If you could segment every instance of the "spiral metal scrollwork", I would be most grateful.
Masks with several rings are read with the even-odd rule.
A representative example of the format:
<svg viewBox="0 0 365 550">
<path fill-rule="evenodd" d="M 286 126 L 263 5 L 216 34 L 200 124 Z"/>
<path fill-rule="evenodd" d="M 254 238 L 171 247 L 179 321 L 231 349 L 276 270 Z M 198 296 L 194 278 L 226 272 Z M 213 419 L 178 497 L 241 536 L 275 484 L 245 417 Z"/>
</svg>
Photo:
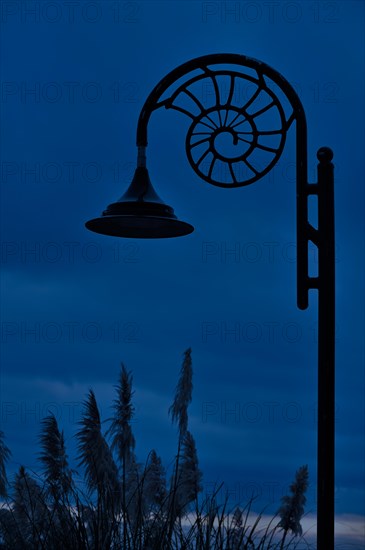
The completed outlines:
<svg viewBox="0 0 365 550">
<path fill-rule="evenodd" d="M 222 187 L 239 187 L 253 183 L 268 173 L 277 162 L 284 148 L 287 132 L 293 120 L 293 114 L 287 117 L 278 98 L 260 73 L 257 77 L 230 70 L 215 70 L 204 66 L 203 73 L 192 78 L 178 87 L 170 97 L 159 103 L 159 107 L 163 106 L 168 109 L 175 109 L 190 117 L 192 121 L 186 136 L 186 152 L 190 164 L 199 177 L 211 184 Z M 204 100 L 197 97 L 196 90 L 207 90 L 209 85 L 212 91 L 209 95 L 209 105 L 204 105 Z M 234 92 L 238 89 L 251 92 L 242 101 L 242 95 Z M 228 84 L 228 89 L 224 92 L 221 85 L 224 78 Z M 187 99 L 196 109 L 186 107 Z M 226 152 L 231 142 L 231 152 Z M 212 105 L 211 96 L 215 99 Z M 226 143 L 222 150 L 222 142 Z"/>
</svg>

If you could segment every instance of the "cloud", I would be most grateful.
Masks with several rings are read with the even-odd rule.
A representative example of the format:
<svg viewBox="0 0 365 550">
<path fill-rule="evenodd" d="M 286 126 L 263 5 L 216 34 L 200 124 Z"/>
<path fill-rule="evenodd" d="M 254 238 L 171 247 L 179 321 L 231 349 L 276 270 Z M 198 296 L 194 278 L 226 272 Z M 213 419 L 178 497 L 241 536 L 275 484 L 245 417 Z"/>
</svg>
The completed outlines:
<svg viewBox="0 0 365 550">
<path fill-rule="evenodd" d="M 343 550 L 362 549 L 365 532 L 365 516 L 357 515 L 340 514 L 335 516 L 335 538 L 336 548 Z M 303 530 L 303 542 L 298 538 L 293 538 L 297 545 L 295 547 L 299 550 L 308 549 L 308 543 L 312 549 L 316 539 L 317 532 L 316 525 L 316 516 L 312 514 L 307 514 L 301 519 L 301 523 Z M 260 520 L 255 532 L 260 533 L 264 533 L 266 528 L 271 524 L 271 529 L 277 522 L 272 522 L 273 516 L 264 514 L 260 515 Z M 250 513 L 247 519 L 247 525 L 252 527 L 260 514 Z M 195 515 L 191 514 L 184 520 L 183 525 L 188 528 L 194 523 Z M 280 539 L 280 530 L 279 534 L 276 538 Z"/>
</svg>

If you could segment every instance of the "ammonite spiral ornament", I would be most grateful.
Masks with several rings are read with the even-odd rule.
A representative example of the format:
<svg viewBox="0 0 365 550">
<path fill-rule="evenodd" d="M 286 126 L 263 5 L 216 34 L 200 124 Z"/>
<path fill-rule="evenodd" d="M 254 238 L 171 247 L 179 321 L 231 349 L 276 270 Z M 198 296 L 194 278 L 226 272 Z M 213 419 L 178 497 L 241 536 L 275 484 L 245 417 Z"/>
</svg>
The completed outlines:
<svg viewBox="0 0 365 550">
<path fill-rule="evenodd" d="M 192 121 L 186 136 L 186 151 L 189 162 L 200 178 L 214 185 L 222 187 L 238 187 L 250 184 L 264 176 L 277 162 L 284 148 L 287 130 L 294 118 L 287 117 L 279 100 L 260 73 L 257 77 L 233 71 L 215 70 L 206 67 L 201 75 L 195 76 L 180 86 L 170 97 L 158 105 L 179 111 L 190 117 Z M 211 90 L 208 94 L 203 91 Z M 202 98 L 198 97 L 199 90 Z"/>
</svg>

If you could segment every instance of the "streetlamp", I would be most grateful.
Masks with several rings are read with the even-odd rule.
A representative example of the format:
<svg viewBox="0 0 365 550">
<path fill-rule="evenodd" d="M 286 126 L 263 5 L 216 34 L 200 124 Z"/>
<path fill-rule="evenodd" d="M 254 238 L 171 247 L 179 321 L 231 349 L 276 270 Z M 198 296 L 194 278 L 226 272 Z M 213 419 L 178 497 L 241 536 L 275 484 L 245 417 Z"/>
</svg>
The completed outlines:
<svg viewBox="0 0 365 550">
<path fill-rule="evenodd" d="M 163 238 L 189 235 L 194 229 L 192 225 L 177 219 L 173 209 L 162 201 L 152 186 L 146 165 L 147 128 L 151 113 L 160 108 L 177 110 L 192 119 L 186 138 L 186 154 L 192 169 L 206 182 L 224 188 L 241 187 L 255 182 L 269 172 L 277 162 L 284 148 L 287 133 L 295 120 L 296 128 L 297 255 L 297 307 L 303 310 L 308 307 L 308 290 L 318 288 L 318 403 L 317 488 L 317 550 L 332 550 L 334 546 L 334 419 L 335 367 L 335 269 L 334 246 L 334 203 L 332 151 L 326 147 L 318 149 L 318 183 L 307 183 L 307 134 L 305 114 L 300 99 L 292 86 L 276 70 L 257 60 L 238 54 L 212 54 L 193 59 L 174 69 L 157 84 L 148 97 L 140 113 L 137 129 L 138 158 L 136 171 L 128 189 L 119 200 L 109 205 L 99 218 L 92 219 L 85 224 L 88 230 L 111 236 L 131 238 Z M 310 240 L 318 249 L 318 276 L 308 276 L 308 245 Z M 312 195 L 318 198 L 318 228 L 308 222 L 308 197 Z M 233 155 L 229 155 L 218 146 L 223 134 L 232 140 Z M 209 88 L 214 99 L 207 104 L 196 95 L 197 86 L 200 92 Z M 249 92 L 244 99 L 237 92 L 243 84 Z M 278 96 L 289 104 L 286 110 Z M 267 127 L 271 123 L 275 128 Z"/>
</svg>

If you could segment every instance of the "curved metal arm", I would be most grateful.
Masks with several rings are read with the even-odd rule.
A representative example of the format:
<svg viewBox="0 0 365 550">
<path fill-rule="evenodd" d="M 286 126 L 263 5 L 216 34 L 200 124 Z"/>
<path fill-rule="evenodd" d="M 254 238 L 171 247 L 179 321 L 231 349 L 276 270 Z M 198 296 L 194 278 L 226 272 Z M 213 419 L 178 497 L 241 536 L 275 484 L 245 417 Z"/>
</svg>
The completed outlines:
<svg viewBox="0 0 365 550">
<path fill-rule="evenodd" d="M 310 240 L 318 246 L 318 231 L 308 223 L 308 195 L 318 194 L 317 184 L 307 184 L 307 130 L 305 114 L 302 104 L 295 90 L 281 74 L 263 62 L 238 54 L 213 54 L 196 58 L 185 63 L 171 71 L 155 86 L 142 107 L 137 126 L 137 145 L 139 149 L 139 165 L 145 165 L 145 148 L 148 144 L 147 127 L 152 113 L 162 107 L 175 109 L 191 117 L 193 121 L 187 136 L 186 149 L 189 161 L 196 173 L 207 182 L 224 187 L 236 187 L 253 183 L 270 171 L 277 162 L 284 147 L 286 134 L 294 120 L 296 123 L 296 178 L 297 200 L 297 304 L 300 309 L 306 309 L 308 305 L 308 292 L 310 288 L 318 288 L 318 278 L 308 277 L 308 244 Z M 203 157 L 207 157 L 207 151 L 219 156 L 214 148 L 214 139 L 221 130 L 228 131 L 228 124 L 223 124 L 222 117 L 232 108 L 236 113 L 236 119 L 241 115 L 251 124 L 252 131 L 245 134 L 252 134 L 249 151 L 243 156 L 230 160 L 226 159 L 233 182 L 227 185 L 213 179 L 213 161 L 207 174 L 200 169 L 201 160 L 195 162 L 190 151 L 196 144 L 191 137 L 198 134 L 199 125 L 211 126 L 211 136 L 207 138 L 208 148 Z M 255 118 L 265 110 L 249 115 L 247 111 L 262 90 L 270 95 L 272 102 L 270 106 L 277 109 L 282 123 L 280 131 L 259 132 L 255 124 Z M 262 171 L 255 169 L 247 158 L 254 147 L 271 150 L 260 143 L 260 134 L 280 134 L 281 140 L 277 149 L 271 148 L 274 158 Z M 214 109 L 205 109 L 189 90 L 189 86 L 206 78 L 210 79 L 215 91 L 216 101 Z M 257 90 L 244 105 L 232 106 L 234 80 L 240 77 L 257 85 Z M 287 119 L 279 100 L 266 83 L 269 79 L 282 90 L 292 108 L 292 113 Z M 200 112 L 196 115 L 176 105 L 175 99 L 182 93 L 189 95 L 198 105 Z M 238 160 L 242 160 L 252 172 L 251 177 L 239 182 L 232 166 Z M 225 76 L 231 77 L 231 85 L 227 100 L 222 102 L 216 76 Z M 185 82 L 166 99 L 160 100 L 171 86 L 183 77 L 199 69 L 201 74 L 190 78 Z M 221 123 L 217 129 L 212 125 L 212 110 L 217 112 Z M 244 69 L 255 70 L 257 79 L 245 73 Z M 232 66 L 225 69 L 213 69 L 217 65 Z M 239 138 L 230 127 L 234 140 Z"/>
</svg>

